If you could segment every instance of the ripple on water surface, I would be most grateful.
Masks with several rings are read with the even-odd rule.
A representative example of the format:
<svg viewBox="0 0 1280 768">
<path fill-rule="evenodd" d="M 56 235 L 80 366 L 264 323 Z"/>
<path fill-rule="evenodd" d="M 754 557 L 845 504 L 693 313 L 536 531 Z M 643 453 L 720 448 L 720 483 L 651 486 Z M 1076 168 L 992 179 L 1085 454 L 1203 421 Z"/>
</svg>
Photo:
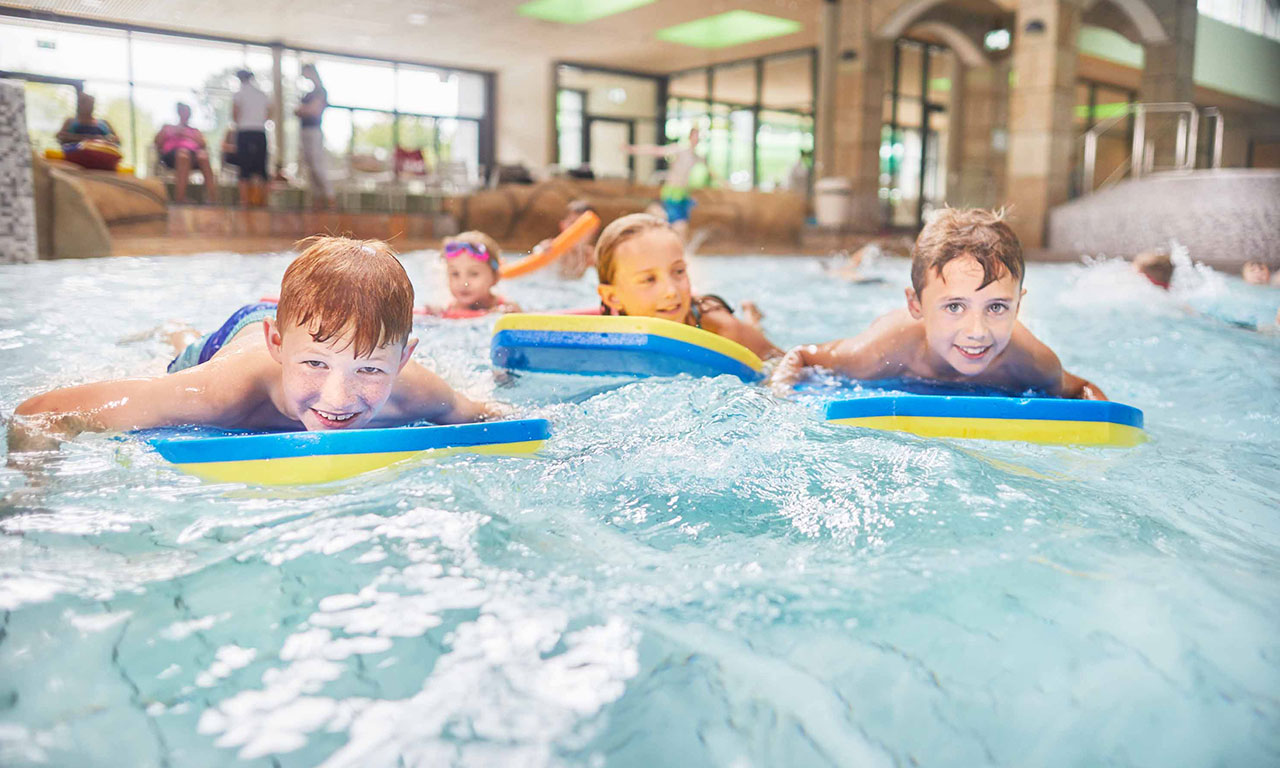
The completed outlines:
<svg viewBox="0 0 1280 768">
<path fill-rule="evenodd" d="M 176 472 L 138 442 L 90 435 L 65 446 L 32 483 L 14 468 L 0 472 L 0 764 L 9 765 L 794 765 L 1258 765 L 1280 763 L 1280 532 L 1276 458 L 1280 453 L 1280 338 L 1238 328 L 1274 317 L 1280 295 L 1188 267 L 1167 296 L 1108 261 L 1085 266 L 1031 265 L 1022 319 L 1077 372 L 1146 412 L 1150 443 L 1127 451 L 932 440 L 830 426 L 819 421 L 821 396 L 782 400 L 732 379 L 644 381 L 523 376 L 496 385 L 486 360 L 491 320 L 420 323 L 418 357 L 471 395 L 496 396 L 556 426 L 541 458 L 463 456 L 402 466 L 330 486 L 271 490 L 204 483 Z M 274 292 L 288 257 L 217 255 L 0 266 L 0 412 L 48 385 L 162 371 L 166 354 L 156 342 L 120 342 L 174 317 L 211 329 L 239 304 Z M 693 277 L 700 289 L 761 303 L 770 335 L 782 345 L 847 336 L 901 302 L 907 263 L 885 259 L 870 268 L 886 285 L 833 285 L 816 259 L 743 257 L 699 260 Z M 593 285 L 536 274 L 505 289 L 527 308 L 591 304 Z M 431 256 L 406 255 L 421 301 L 443 298 Z"/>
</svg>

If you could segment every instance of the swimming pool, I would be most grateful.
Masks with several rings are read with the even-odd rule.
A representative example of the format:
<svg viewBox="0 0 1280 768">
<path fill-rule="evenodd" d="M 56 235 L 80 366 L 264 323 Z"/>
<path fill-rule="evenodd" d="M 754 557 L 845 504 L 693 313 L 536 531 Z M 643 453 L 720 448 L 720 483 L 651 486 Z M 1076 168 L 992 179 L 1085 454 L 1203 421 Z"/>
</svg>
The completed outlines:
<svg viewBox="0 0 1280 768">
<path fill-rule="evenodd" d="M 1031 265 L 1022 319 L 1077 373 L 1145 412 L 1150 443 L 1115 451 L 937 440 L 824 425 L 816 396 L 783 401 L 733 378 L 626 381 L 527 376 L 496 386 L 487 360 L 490 320 L 420 323 L 418 357 L 473 395 L 495 394 L 556 425 L 542 458 L 459 456 L 314 488 L 265 489 L 209 484 L 178 473 L 138 442 L 89 435 L 66 446 L 35 488 L 17 469 L 0 469 L 0 763 L 6 766 L 847 765 L 1276 765 L 1280 752 L 1280 339 L 1229 325 L 1273 318 L 1280 293 L 1188 269 L 1167 297 L 1110 261 L 1089 266 Z M 238 305 L 275 291 L 288 256 L 212 255 L 0 266 L 0 412 L 45 386 L 162 370 L 168 356 L 157 342 L 118 343 L 171 317 L 214 328 Z M 851 286 L 829 279 L 816 258 L 735 257 L 697 262 L 694 285 L 736 301 L 757 297 L 770 335 L 781 345 L 846 336 L 901 302 L 908 264 L 887 258 L 869 268 L 888 283 Z M 594 287 L 540 273 L 503 286 L 529 308 L 590 305 Z M 437 297 L 422 253 L 404 257 L 423 301 Z"/>
</svg>

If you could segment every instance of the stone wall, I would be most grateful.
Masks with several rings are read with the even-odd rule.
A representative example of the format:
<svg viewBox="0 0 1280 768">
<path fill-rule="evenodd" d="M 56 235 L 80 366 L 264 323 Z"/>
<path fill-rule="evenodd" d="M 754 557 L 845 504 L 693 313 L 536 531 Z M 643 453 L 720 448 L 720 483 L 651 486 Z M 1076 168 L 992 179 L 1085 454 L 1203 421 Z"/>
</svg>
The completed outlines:
<svg viewBox="0 0 1280 768">
<path fill-rule="evenodd" d="M 37 246 L 31 159 L 31 151 L 27 135 L 24 90 L 20 83 L 0 80 L 0 263 L 35 261 L 37 254 Z"/>
<path fill-rule="evenodd" d="M 1183 174 L 1164 174 L 1125 182 L 1055 208 L 1049 216 L 1049 248 L 1065 253 L 1130 257 L 1143 250 L 1168 248 L 1171 240 L 1187 247 L 1192 259 L 1236 272 L 1246 260 L 1268 261 L 1273 268 L 1280 266 L 1280 171 L 1234 169 Z"/>
</svg>

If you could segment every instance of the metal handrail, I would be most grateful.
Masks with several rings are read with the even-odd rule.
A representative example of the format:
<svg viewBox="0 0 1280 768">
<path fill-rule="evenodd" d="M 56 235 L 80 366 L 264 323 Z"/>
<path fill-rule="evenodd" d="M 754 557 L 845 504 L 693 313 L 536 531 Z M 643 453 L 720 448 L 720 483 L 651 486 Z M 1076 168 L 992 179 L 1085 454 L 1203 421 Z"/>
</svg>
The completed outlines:
<svg viewBox="0 0 1280 768">
<path fill-rule="evenodd" d="M 1148 114 L 1171 113 L 1178 115 L 1175 142 L 1175 162 L 1171 168 L 1159 169 L 1185 173 L 1194 170 L 1197 162 L 1199 121 L 1201 110 L 1192 103 L 1184 102 L 1140 103 L 1126 105 L 1124 110 L 1090 128 L 1083 136 L 1084 144 L 1082 184 L 1084 195 L 1094 190 L 1098 139 L 1122 120 L 1131 116 L 1134 120 L 1131 155 L 1117 170 L 1125 169 L 1135 178 L 1157 170 L 1154 161 L 1155 145 L 1149 140 L 1146 118 Z M 1203 109 L 1205 116 L 1214 118 L 1213 149 L 1210 160 L 1210 168 L 1221 167 L 1222 145 L 1225 125 L 1221 111 L 1213 106 Z M 1108 185 L 1117 174 L 1114 170 L 1102 184 Z"/>
</svg>

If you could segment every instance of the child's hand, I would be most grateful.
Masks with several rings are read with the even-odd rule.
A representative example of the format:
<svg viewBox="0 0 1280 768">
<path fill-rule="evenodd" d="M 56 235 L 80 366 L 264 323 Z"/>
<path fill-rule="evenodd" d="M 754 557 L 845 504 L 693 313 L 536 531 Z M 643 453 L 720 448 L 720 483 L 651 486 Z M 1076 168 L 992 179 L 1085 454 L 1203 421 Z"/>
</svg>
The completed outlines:
<svg viewBox="0 0 1280 768">
<path fill-rule="evenodd" d="M 779 397 L 784 397 L 792 393 L 794 386 L 801 378 L 805 364 L 803 347 L 797 347 L 788 351 L 777 363 L 770 378 L 769 386 L 775 395 Z"/>
<path fill-rule="evenodd" d="M 746 322 L 759 328 L 764 317 L 763 313 L 753 301 L 747 300 L 741 303 L 741 312 Z"/>
</svg>

